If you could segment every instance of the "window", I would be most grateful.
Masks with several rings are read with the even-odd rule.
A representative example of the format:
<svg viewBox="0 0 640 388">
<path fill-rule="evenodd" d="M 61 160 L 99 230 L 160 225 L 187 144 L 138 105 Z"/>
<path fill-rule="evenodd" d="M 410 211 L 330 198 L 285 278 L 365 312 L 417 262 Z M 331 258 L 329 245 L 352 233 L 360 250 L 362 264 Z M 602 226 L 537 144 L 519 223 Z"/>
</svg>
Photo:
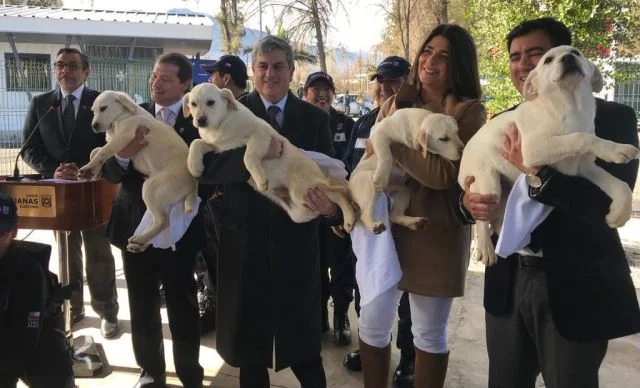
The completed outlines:
<svg viewBox="0 0 640 388">
<path fill-rule="evenodd" d="M 4 57 L 5 63 L 5 71 L 7 91 L 21 91 L 26 89 L 27 91 L 48 91 L 52 89 L 51 74 L 51 58 L 49 54 L 19 54 L 20 63 L 26 82 L 26 88 L 22 86 L 23 81 L 18 70 L 17 61 L 12 53 L 5 53 Z"/>
</svg>

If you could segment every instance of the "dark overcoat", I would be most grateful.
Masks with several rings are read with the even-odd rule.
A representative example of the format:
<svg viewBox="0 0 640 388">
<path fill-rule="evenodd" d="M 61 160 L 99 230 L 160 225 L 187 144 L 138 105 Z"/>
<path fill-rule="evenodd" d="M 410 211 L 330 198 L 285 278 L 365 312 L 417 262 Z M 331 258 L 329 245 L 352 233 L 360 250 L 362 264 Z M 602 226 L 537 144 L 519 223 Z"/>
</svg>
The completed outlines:
<svg viewBox="0 0 640 388">
<path fill-rule="evenodd" d="M 223 184 L 225 196 L 215 224 L 220 225 L 218 259 L 217 350 L 224 360 L 232 366 L 271 366 L 275 340 L 276 370 L 315 360 L 320 355 L 321 337 L 320 298 L 320 274 L 318 250 L 318 219 L 300 225 L 292 222 L 285 211 L 257 192 L 246 183 L 250 176 L 243 163 L 244 148 L 219 153 L 207 153 L 204 158 L 205 170 L 201 178 L 202 184 Z M 280 133 L 299 148 L 332 155 L 329 114 L 289 93 L 284 111 L 284 119 Z M 263 102 L 256 91 L 238 100 L 257 116 L 266 120 L 268 116 Z"/>
</svg>

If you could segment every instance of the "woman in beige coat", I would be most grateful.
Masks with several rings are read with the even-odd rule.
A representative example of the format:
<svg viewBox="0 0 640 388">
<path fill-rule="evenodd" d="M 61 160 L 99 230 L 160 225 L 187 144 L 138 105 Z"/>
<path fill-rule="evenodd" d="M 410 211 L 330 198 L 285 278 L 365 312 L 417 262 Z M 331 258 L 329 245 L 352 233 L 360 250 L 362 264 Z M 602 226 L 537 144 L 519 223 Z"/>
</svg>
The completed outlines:
<svg viewBox="0 0 640 388">
<path fill-rule="evenodd" d="M 430 221 L 424 229 L 415 231 L 400 227 L 394 228 L 393 235 L 403 275 L 397 287 L 386 292 L 362 308 L 359 323 L 360 347 L 366 388 L 386 387 L 389 373 L 391 328 L 402 290 L 409 292 L 416 358 L 415 363 L 415 388 L 442 387 L 445 379 L 449 354 L 446 335 L 447 322 L 453 298 L 463 296 L 470 249 L 470 227 L 462 224 L 457 215 L 458 200 L 455 188 L 459 166 L 437 155 L 429 154 L 426 159 L 417 151 L 395 144 L 392 148 L 395 163 L 405 174 L 411 200 L 407 215 L 426 216 Z M 481 93 L 475 47 L 471 36 L 462 27 L 447 24 L 436 27 L 423 43 L 415 59 L 408 82 L 403 85 L 395 96 L 385 102 L 378 116 L 378 121 L 393 114 L 398 108 L 419 107 L 433 112 L 451 115 L 457 120 L 460 137 L 465 144 L 486 120 L 486 112 L 479 100 Z"/>
</svg>

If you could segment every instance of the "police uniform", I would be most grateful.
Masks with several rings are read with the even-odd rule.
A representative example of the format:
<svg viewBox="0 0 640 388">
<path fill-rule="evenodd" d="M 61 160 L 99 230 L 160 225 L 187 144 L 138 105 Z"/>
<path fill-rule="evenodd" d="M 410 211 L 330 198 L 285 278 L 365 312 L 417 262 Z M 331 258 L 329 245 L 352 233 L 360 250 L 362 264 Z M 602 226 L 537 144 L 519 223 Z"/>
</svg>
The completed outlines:
<svg viewBox="0 0 640 388">
<path fill-rule="evenodd" d="M 351 241 L 348 235 L 344 238 L 337 237 L 327 225 L 321 225 L 320 242 L 320 255 L 322 274 L 322 313 L 324 329 L 328 329 L 328 309 L 327 304 L 330 295 L 334 306 L 334 341 L 339 344 L 348 344 L 348 339 L 339 337 L 337 330 L 349 324 L 346 317 L 349 305 L 353 298 L 355 271 L 353 263 L 351 248 Z M 342 160 L 346 153 L 354 124 L 352 119 L 330 107 L 330 129 L 336 158 Z M 331 274 L 329 278 L 329 269 Z"/>
<path fill-rule="evenodd" d="M 19 378 L 31 388 L 75 388 L 72 366 L 71 351 L 65 339 L 64 320 L 61 307 L 62 299 L 57 276 L 47 270 L 51 247 L 47 245 L 31 242 L 14 240 L 6 253 L 0 260 L 0 344 L 0 388 L 16 387 Z"/>
</svg>

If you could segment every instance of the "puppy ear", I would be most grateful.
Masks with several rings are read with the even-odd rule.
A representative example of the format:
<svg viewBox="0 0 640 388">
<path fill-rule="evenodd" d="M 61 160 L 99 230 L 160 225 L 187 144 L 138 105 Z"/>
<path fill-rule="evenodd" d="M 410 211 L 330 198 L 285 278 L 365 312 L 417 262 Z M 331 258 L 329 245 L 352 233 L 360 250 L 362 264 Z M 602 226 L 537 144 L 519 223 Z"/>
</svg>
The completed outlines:
<svg viewBox="0 0 640 388">
<path fill-rule="evenodd" d="M 228 89 L 225 88 L 221 90 L 223 96 L 227 101 L 227 108 L 230 110 L 238 110 L 237 103 L 237 102 L 232 92 Z"/>
<path fill-rule="evenodd" d="M 136 113 L 137 112 L 138 106 L 127 94 L 121 92 L 117 94 L 115 100 L 132 113 Z"/>
<path fill-rule="evenodd" d="M 183 114 L 185 118 L 189 118 L 191 115 L 189 104 L 189 97 L 190 93 L 187 93 L 183 96 L 182 101 L 182 106 Z"/>
<path fill-rule="evenodd" d="M 413 144 L 413 148 L 417 151 L 421 153 L 422 153 L 423 157 L 426 158 L 428 153 L 427 144 L 427 136 L 426 131 L 421 129 L 418 132 L 414 138 Z"/>
<path fill-rule="evenodd" d="M 538 79 L 537 70 L 533 69 L 528 75 L 525 81 L 522 93 L 526 101 L 532 100 L 536 98 L 538 94 Z"/>
<path fill-rule="evenodd" d="M 603 77 L 601 73 L 597 67 L 592 63 L 590 63 L 590 67 L 591 65 L 593 69 L 591 80 L 592 91 L 596 93 L 600 92 L 603 88 L 604 84 Z"/>
</svg>

